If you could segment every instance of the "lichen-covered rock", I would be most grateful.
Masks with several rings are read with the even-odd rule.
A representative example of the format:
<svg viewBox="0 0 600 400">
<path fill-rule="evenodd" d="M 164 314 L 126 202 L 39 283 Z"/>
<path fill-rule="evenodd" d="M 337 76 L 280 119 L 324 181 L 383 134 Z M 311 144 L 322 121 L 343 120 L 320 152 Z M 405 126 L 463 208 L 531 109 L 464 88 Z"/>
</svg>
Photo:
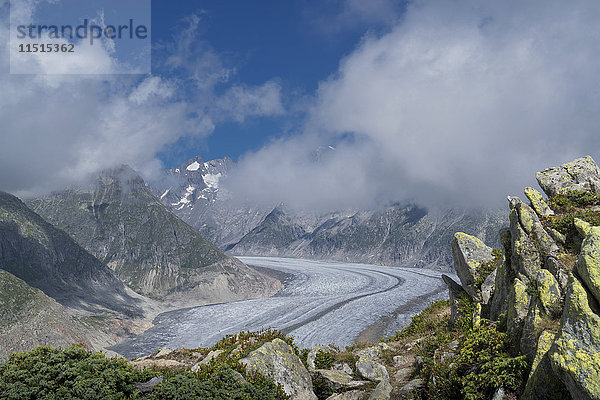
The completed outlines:
<svg viewBox="0 0 600 400">
<path fill-rule="evenodd" d="M 514 278 L 514 274 L 510 266 L 510 256 L 503 255 L 496 270 L 496 274 L 495 287 L 492 299 L 490 303 L 490 318 L 497 321 L 501 314 L 506 314 L 507 312 L 509 292 Z"/>
<path fill-rule="evenodd" d="M 553 228 L 552 227 L 549 231 L 549 233 L 555 241 L 564 245 L 566 242 L 566 236 L 555 229 Z"/>
<path fill-rule="evenodd" d="M 588 297 L 588 293 L 582 283 L 572 273 L 569 279 L 560 330 L 548 354 L 553 369 L 565 384 L 572 397 L 576 399 L 600 399 L 600 317 L 596 302 Z"/>
<path fill-rule="evenodd" d="M 543 216 L 554 215 L 554 211 L 550 208 L 544 200 L 542 194 L 534 188 L 530 187 L 526 187 L 524 190 L 524 193 L 531 203 L 532 207 L 539 216 Z"/>
<path fill-rule="evenodd" d="M 540 221 L 538 216 L 534 210 L 516 197 L 512 197 L 512 208 L 516 209 L 521 226 L 526 233 L 532 236 L 533 240 L 542 253 L 542 255 L 555 255 L 558 253 L 559 249 L 551 235 L 546 231 Z"/>
<path fill-rule="evenodd" d="M 352 391 L 347 391 L 343 393 L 337 393 L 333 394 L 326 399 L 327 400 L 360 400 L 365 393 L 364 391 L 356 390 L 350 390 Z"/>
<path fill-rule="evenodd" d="M 536 278 L 537 294 L 542 310 L 548 315 L 552 315 L 560 309 L 561 291 L 559 284 L 551 272 L 545 269 L 541 269 Z"/>
<path fill-rule="evenodd" d="M 482 302 L 484 304 L 489 304 L 492 298 L 495 288 L 495 284 L 497 272 L 497 267 L 493 272 L 489 274 L 481 286 Z"/>
<path fill-rule="evenodd" d="M 527 315 L 524 320 L 521 338 L 520 341 L 520 347 L 521 351 L 527 358 L 530 363 L 534 360 L 538 343 L 538 339 L 537 335 L 539 326 L 542 319 L 542 313 L 540 301 L 537 297 L 532 299 L 532 301 L 529 307 Z"/>
<path fill-rule="evenodd" d="M 556 336 L 556 333 L 548 331 L 543 331 L 540 335 L 538 341 L 535 358 L 532 363 L 532 367 L 531 369 L 530 376 L 532 376 L 535 370 L 538 366 L 541 361 L 543 356 L 548 352 Z"/>
<path fill-rule="evenodd" d="M 239 362 L 245 365 L 247 370 L 253 372 L 257 372 L 271 379 L 275 382 L 281 385 L 285 393 L 293 400 L 316 400 L 317 398 L 313 391 L 312 381 L 309 373 L 302 363 L 300 359 L 294 352 L 290 345 L 280 339 L 274 339 L 273 341 L 266 343 L 258 349 L 252 352 Z"/>
<path fill-rule="evenodd" d="M 534 243 L 521 225 L 517 208 L 515 206 L 511 211 L 509 216 L 512 242 L 512 247 L 511 266 L 516 274 L 522 278 L 534 279 L 541 267 L 541 262 L 540 255 Z"/>
<path fill-rule="evenodd" d="M 372 380 L 374 381 L 389 380 L 389 375 L 387 369 L 381 362 L 380 356 L 384 350 L 388 350 L 390 347 L 383 343 L 381 343 L 375 346 L 359 350 L 356 354 L 358 360 L 356 363 L 356 368 L 360 375 L 366 379 Z"/>
<path fill-rule="evenodd" d="M 560 192 L 568 190 L 582 190 L 591 191 L 600 195 L 600 170 L 591 156 L 586 156 L 560 166 L 546 169 L 537 173 L 536 178 L 540 186 L 549 197 L 553 196 Z"/>
<path fill-rule="evenodd" d="M 374 390 L 369 394 L 368 400 L 390 400 L 390 394 L 393 388 L 389 380 L 381 380 L 378 384 Z"/>
<path fill-rule="evenodd" d="M 464 289 L 471 297 L 477 301 L 481 301 L 481 294 L 477 286 L 476 282 L 479 276 L 479 270 L 482 263 L 493 260 L 492 249 L 486 245 L 479 239 L 473 236 L 461 232 L 457 232 L 454 237 L 452 244 L 452 252 L 454 263 L 454 267 Z"/>
<path fill-rule="evenodd" d="M 516 278 L 510 289 L 508 298 L 507 321 L 507 330 L 511 340 L 515 341 L 519 340 L 522 334 L 522 329 L 525 318 L 527 316 L 531 297 L 527 292 L 527 286 L 524 282 L 517 278 Z"/>
<path fill-rule="evenodd" d="M 448 287 L 449 291 L 449 297 L 451 310 L 450 323 L 453 324 L 457 321 L 460 316 L 460 310 L 458 304 L 458 300 L 462 298 L 470 298 L 470 295 L 463 289 L 461 285 L 456 282 L 450 277 L 448 275 L 442 274 L 442 278 Z"/>
<path fill-rule="evenodd" d="M 370 382 L 367 381 L 359 381 L 354 379 L 351 375 L 339 370 L 334 370 L 317 369 L 312 372 L 314 382 L 318 381 L 323 385 L 334 391 L 341 390 L 339 389 L 356 388 L 361 387 Z"/>
<path fill-rule="evenodd" d="M 558 282 L 563 294 L 567 284 L 568 278 L 568 273 L 565 268 L 557 258 L 552 256 L 546 258 L 544 265 L 544 269 L 549 270 Z"/>
<path fill-rule="evenodd" d="M 580 277 L 592 294 L 596 301 L 600 302 L 600 227 L 593 227 L 582 220 L 576 219 L 575 225 L 580 233 L 585 236 L 581 246 L 581 249 L 576 266 L 577 271 Z"/>
<path fill-rule="evenodd" d="M 425 383 L 426 382 L 422 379 L 413 379 L 405 385 L 399 390 L 399 394 L 402 396 L 406 396 L 410 394 L 411 392 L 420 390 L 424 387 Z"/>
<path fill-rule="evenodd" d="M 562 382 L 553 371 L 547 354 L 552 345 L 555 335 L 553 332 L 544 331 L 539 337 L 536 354 L 532 364 L 532 368 L 522 397 L 523 400 L 561 400 L 570 399 L 571 397 Z"/>
<path fill-rule="evenodd" d="M 348 374 L 352 375 L 354 372 L 350 366 L 347 363 L 343 362 L 337 362 L 332 365 L 331 369 L 336 370 L 342 371 Z"/>
<path fill-rule="evenodd" d="M 131 361 L 129 362 L 134 368 L 139 369 L 154 368 L 158 368 L 181 369 L 187 367 L 187 365 L 178 361 L 174 360 L 166 359 L 143 359 L 145 360 Z"/>
</svg>

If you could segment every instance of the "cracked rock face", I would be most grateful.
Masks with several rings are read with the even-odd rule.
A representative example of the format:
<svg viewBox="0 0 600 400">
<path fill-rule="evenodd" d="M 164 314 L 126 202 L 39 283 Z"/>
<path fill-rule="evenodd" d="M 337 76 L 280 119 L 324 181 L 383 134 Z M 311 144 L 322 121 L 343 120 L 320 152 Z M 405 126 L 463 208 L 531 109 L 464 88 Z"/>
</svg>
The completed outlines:
<svg viewBox="0 0 600 400">
<path fill-rule="evenodd" d="M 593 300 L 581 281 L 571 274 L 567 289 L 566 302 L 561 321 L 560 331 L 554 343 L 548 353 L 553 369 L 560 377 L 574 399 L 600 399 L 600 318 L 597 303 Z"/>
<path fill-rule="evenodd" d="M 281 385 L 285 393 L 293 400 L 316 400 L 317 398 L 313 391 L 312 381 L 309 373 L 298 356 L 294 352 L 290 345 L 280 339 L 276 339 L 266 343 L 258 349 L 252 352 L 239 362 L 245 365 L 248 371 L 257 372 L 271 379 L 275 382 Z"/>
<path fill-rule="evenodd" d="M 461 232 L 457 232 L 452 243 L 452 253 L 454 261 L 454 266 L 463 288 L 469 295 L 477 301 L 481 301 L 481 294 L 477 286 L 476 282 L 479 276 L 478 271 L 482 263 L 493 260 L 492 249 L 486 245 L 479 239 L 473 236 Z"/>
<path fill-rule="evenodd" d="M 356 368 L 360 374 L 362 376 L 367 379 L 375 381 L 389 381 L 389 375 L 385 366 L 381 364 L 380 356 L 384 350 L 390 349 L 387 345 L 382 343 L 382 344 L 357 351 L 358 360 L 356 363 Z"/>
<path fill-rule="evenodd" d="M 536 178 L 540 186 L 549 197 L 566 190 L 582 190 L 591 191 L 596 194 L 600 194 L 600 170 L 590 155 L 559 166 L 546 169 L 536 174 Z"/>
</svg>

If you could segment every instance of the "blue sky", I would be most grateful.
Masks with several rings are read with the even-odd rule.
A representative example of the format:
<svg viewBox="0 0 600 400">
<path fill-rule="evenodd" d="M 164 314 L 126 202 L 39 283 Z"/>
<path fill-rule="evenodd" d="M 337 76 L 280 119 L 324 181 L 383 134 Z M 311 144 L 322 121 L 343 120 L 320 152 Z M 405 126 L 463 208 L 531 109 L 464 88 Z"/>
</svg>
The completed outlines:
<svg viewBox="0 0 600 400">
<path fill-rule="evenodd" d="M 269 140 L 297 132 L 303 118 L 302 111 L 297 109 L 297 102 L 304 96 L 312 96 L 318 88 L 318 84 L 336 72 L 341 59 L 353 51 L 365 33 L 386 30 L 387 24 L 380 20 L 368 21 L 358 19 L 346 25 L 337 19 L 344 9 L 344 1 L 292 0 L 281 1 L 275 0 L 250 1 L 238 0 L 172 1 L 152 0 L 152 37 L 154 43 L 173 40 L 185 24 L 185 18 L 191 14 L 200 15 L 200 23 L 198 40 L 206 43 L 236 72 L 232 79 L 216 90 L 222 90 L 232 84 L 259 85 L 266 81 L 274 79 L 282 86 L 283 102 L 287 109 L 285 115 L 249 118 L 242 123 L 226 121 L 216 125 L 214 132 L 207 138 L 183 138 L 160 153 L 160 158 L 168 168 L 177 166 L 187 159 L 199 155 L 208 160 L 228 156 L 235 159 L 249 151 L 256 151 L 263 147 Z M 398 2 L 393 7 L 400 13 L 403 2 Z"/>
</svg>

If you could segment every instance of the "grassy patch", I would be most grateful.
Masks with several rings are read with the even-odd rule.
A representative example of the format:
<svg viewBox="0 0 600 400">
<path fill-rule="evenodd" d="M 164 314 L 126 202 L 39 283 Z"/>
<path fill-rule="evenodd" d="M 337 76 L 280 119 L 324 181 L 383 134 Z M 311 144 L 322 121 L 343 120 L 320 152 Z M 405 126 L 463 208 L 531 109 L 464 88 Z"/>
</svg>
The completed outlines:
<svg viewBox="0 0 600 400">
<path fill-rule="evenodd" d="M 450 318 L 446 315 L 440 318 L 440 317 L 449 307 L 449 300 L 434 301 L 424 310 L 419 314 L 415 315 L 408 326 L 387 340 L 390 341 L 397 341 L 412 337 L 422 337 L 435 331 L 437 327 L 441 324 L 447 323 Z"/>
<path fill-rule="evenodd" d="M 595 226 L 600 226 L 600 211 L 596 210 L 594 206 L 600 205 L 600 196 L 588 191 L 576 190 L 573 190 L 560 193 L 548 199 L 548 204 L 554 210 L 555 215 L 541 217 L 541 220 L 544 226 L 549 229 L 555 229 L 566 236 L 566 240 L 565 247 L 568 252 L 578 253 L 581 239 L 578 234 L 574 225 L 574 219 L 579 218 Z"/>
<path fill-rule="evenodd" d="M 475 283 L 479 288 L 488 276 L 495 270 L 503 254 L 502 250 L 497 249 L 493 249 L 492 252 L 493 259 L 491 260 L 482 262 L 479 266 L 478 271 L 478 276 Z"/>
</svg>

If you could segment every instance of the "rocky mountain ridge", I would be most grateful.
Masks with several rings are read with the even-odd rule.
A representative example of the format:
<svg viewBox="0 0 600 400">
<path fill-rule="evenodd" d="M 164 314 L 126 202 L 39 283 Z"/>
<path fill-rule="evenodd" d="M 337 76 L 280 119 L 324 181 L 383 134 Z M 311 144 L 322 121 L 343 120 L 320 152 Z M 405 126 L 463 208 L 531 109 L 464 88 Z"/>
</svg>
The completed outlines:
<svg viewBox="0 0 600 400">
<path fill-rule="evenodd" d="M 504 213 L 497 210 L 446 210 L 432 211 L 412 204 L 394 204 L 369 210 L 341 210 L 323 213 L 291 209 L 282 204 L 262 205 L 235 200 L 222 182 L 237 165 L 229 158 L 204 162 L 198 156 L 183 163 L 180 167 L 168 170 L 162 178 L 150 183 L 150 187 L 168 208 L 230 254 L 253 256 L 280 256 L 370 263 L 390 265 L 428 266 L 447 270 L 451 268 L 450 246 L 452 235 L 456 230 L 463 230 L 492 243 L 498 242 L 497 231 L 506 221 Z"/>
<path fill-rule="evenodd" d="M 136 292 L 167 304 L 189 306 L 254 297 L 274 294 L 281 287 L 277 281 L 249 268 L 238 260 L 228 256 L 188 225 L 166 209 L 147 187 L 143 179 L 129 167 L 124 166 L 102 173 L 91 188 L 67 189 L 44 197 L 29 200 L 28 204 L 50 222 L 69 233 L 79 244 L 109 266 L 121 280 Z"/>
</svg>

